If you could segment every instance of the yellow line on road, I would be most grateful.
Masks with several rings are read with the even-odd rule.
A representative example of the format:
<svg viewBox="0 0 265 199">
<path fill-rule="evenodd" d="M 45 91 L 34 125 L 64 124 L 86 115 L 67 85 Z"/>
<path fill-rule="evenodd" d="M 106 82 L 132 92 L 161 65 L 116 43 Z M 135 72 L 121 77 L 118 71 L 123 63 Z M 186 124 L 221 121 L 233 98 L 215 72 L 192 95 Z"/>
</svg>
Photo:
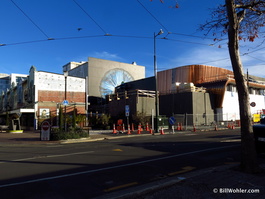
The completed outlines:
<svg viewBox="0 0 265 199">
<path fill-rule="evenodd" d="M 184 167 L 182 167 L 182 170 L 174 172 L 168 173 L 169 176 L 171 176 L 183 173 L 196 169 L 196 167 L 188 166 Z"/>
<path fill-rule="evenodd" d="M 124 150 L 118 149 L 114 149 L 111 151 L 122 151 Z"/>
<path fill-rule="evenodd" d="M 139 183 L 137 182 L 133 182 L 131 183 L 125 184 L 118 186 L 107 189 L 104 190 L 104 192 L 108 192 L 123 188 L 125 188 L 131 186 L 136 185 Z"/>
</svg>

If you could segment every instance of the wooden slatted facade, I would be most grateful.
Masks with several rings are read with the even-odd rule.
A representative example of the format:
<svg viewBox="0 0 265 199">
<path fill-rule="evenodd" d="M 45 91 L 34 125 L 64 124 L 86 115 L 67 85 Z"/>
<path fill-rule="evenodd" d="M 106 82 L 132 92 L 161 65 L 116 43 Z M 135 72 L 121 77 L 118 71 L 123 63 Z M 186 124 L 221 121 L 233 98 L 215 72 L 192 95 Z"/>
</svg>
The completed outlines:
<svg viewBox="0 0 265 199">
<path fill-rule="evenodd" d="M 190 83 L 194 83 L 195 85 L 200 84 L 206 82 L 212 82 L 225 79 L 230 76 L 233 76 L 233 72 L 229 70 L 212 66 L 200 65 L 189 65 L 187 66 L 179 67 L 163 71 L 158 72 L 158 77 L 157 75 L 158 83 L 158 89 L 161 94 L 164 93 L 169 93 L 172 89 L 172 85 L 176 83 L 176 82 L 185 83 L 183 82 Z"/>
</svg>

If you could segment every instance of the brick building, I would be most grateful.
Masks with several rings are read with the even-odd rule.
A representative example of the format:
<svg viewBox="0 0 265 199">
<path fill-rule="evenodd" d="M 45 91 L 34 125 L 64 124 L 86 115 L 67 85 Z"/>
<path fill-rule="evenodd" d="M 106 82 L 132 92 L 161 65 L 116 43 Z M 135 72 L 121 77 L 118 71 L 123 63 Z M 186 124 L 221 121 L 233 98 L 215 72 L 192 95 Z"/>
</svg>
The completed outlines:
<svg viewBox="0 0 265 199">
<path fill-rule="evenodd" d="M 65 77 L 64 75 L 41 71 L 37 71 L 33 65 L 26 80 L 19 82 L 16 87 L 12 87 L 1 96 L 0 101 L 1 124 L 5 124 L 6 117 L 7 113 L 11 119 L 16 118 L 20 118 L 21 129 L 28 130 L 38 129 L 40 122 L 46 119 L 50 119 L 52 125 L 58 125 L 58 120 L 55 119 L 59 112 L 59 108 L 64 100 L 68 100 L 69 104 L 66 108 L 67 114 L 71 114 L 76 107 L 77 111 L 77 114 L 85 114 L 85 79 L 83 78 L 69 76 Z"/>
</svg>

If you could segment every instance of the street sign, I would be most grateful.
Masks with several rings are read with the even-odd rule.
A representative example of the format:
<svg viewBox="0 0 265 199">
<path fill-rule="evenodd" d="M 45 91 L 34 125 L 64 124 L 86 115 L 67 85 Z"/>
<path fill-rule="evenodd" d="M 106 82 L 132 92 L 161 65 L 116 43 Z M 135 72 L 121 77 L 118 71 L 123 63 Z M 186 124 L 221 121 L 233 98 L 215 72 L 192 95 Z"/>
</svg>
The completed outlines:
<svg viewBox="0 0 265 199">
<path fill-rule="evenodd" d="M 255 102 L 251 102 L 250 105 L 251 107 L 255 107 L 256 105 L 256 103 Z"/>
<path fill-rule="evenodd" d="M 50 140 L 50 123 L 47 121 L 43 121 L 41 125 L 41 140 Z"/>
<path fill-rule="evenodd" d="M 129 105 L 125 105 L 125 116 L 128 117 L 130 112 L 130 110 Z"/>
<path fill-rule="evenodd" d="M 174 125 L 176 121 L 176 120 L 172 115 L 169 119 L 169 123 L 172 125 Z"/>
<path fill-rule="evenodd" d="M 66 106 L 70 104 L 69 103 L 67 100 L 64 100 L 62 103 L 62 105 Z"/>
</svg>

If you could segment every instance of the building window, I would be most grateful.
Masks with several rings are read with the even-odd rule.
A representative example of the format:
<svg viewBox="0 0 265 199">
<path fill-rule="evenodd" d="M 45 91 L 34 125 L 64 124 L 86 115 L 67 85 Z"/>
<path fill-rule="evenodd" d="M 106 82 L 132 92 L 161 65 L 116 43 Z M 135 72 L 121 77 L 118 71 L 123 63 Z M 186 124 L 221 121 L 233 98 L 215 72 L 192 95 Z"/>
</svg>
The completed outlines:
<svg viewBox="0 0 265 199">
<path fill-rule="evenodd" d="M 227 89 L 225 90 L 232 92 L 237 92 L 236 86 L 231 84 L 229 84 L 228 86 L 227 84 Z"/>
</svg>

